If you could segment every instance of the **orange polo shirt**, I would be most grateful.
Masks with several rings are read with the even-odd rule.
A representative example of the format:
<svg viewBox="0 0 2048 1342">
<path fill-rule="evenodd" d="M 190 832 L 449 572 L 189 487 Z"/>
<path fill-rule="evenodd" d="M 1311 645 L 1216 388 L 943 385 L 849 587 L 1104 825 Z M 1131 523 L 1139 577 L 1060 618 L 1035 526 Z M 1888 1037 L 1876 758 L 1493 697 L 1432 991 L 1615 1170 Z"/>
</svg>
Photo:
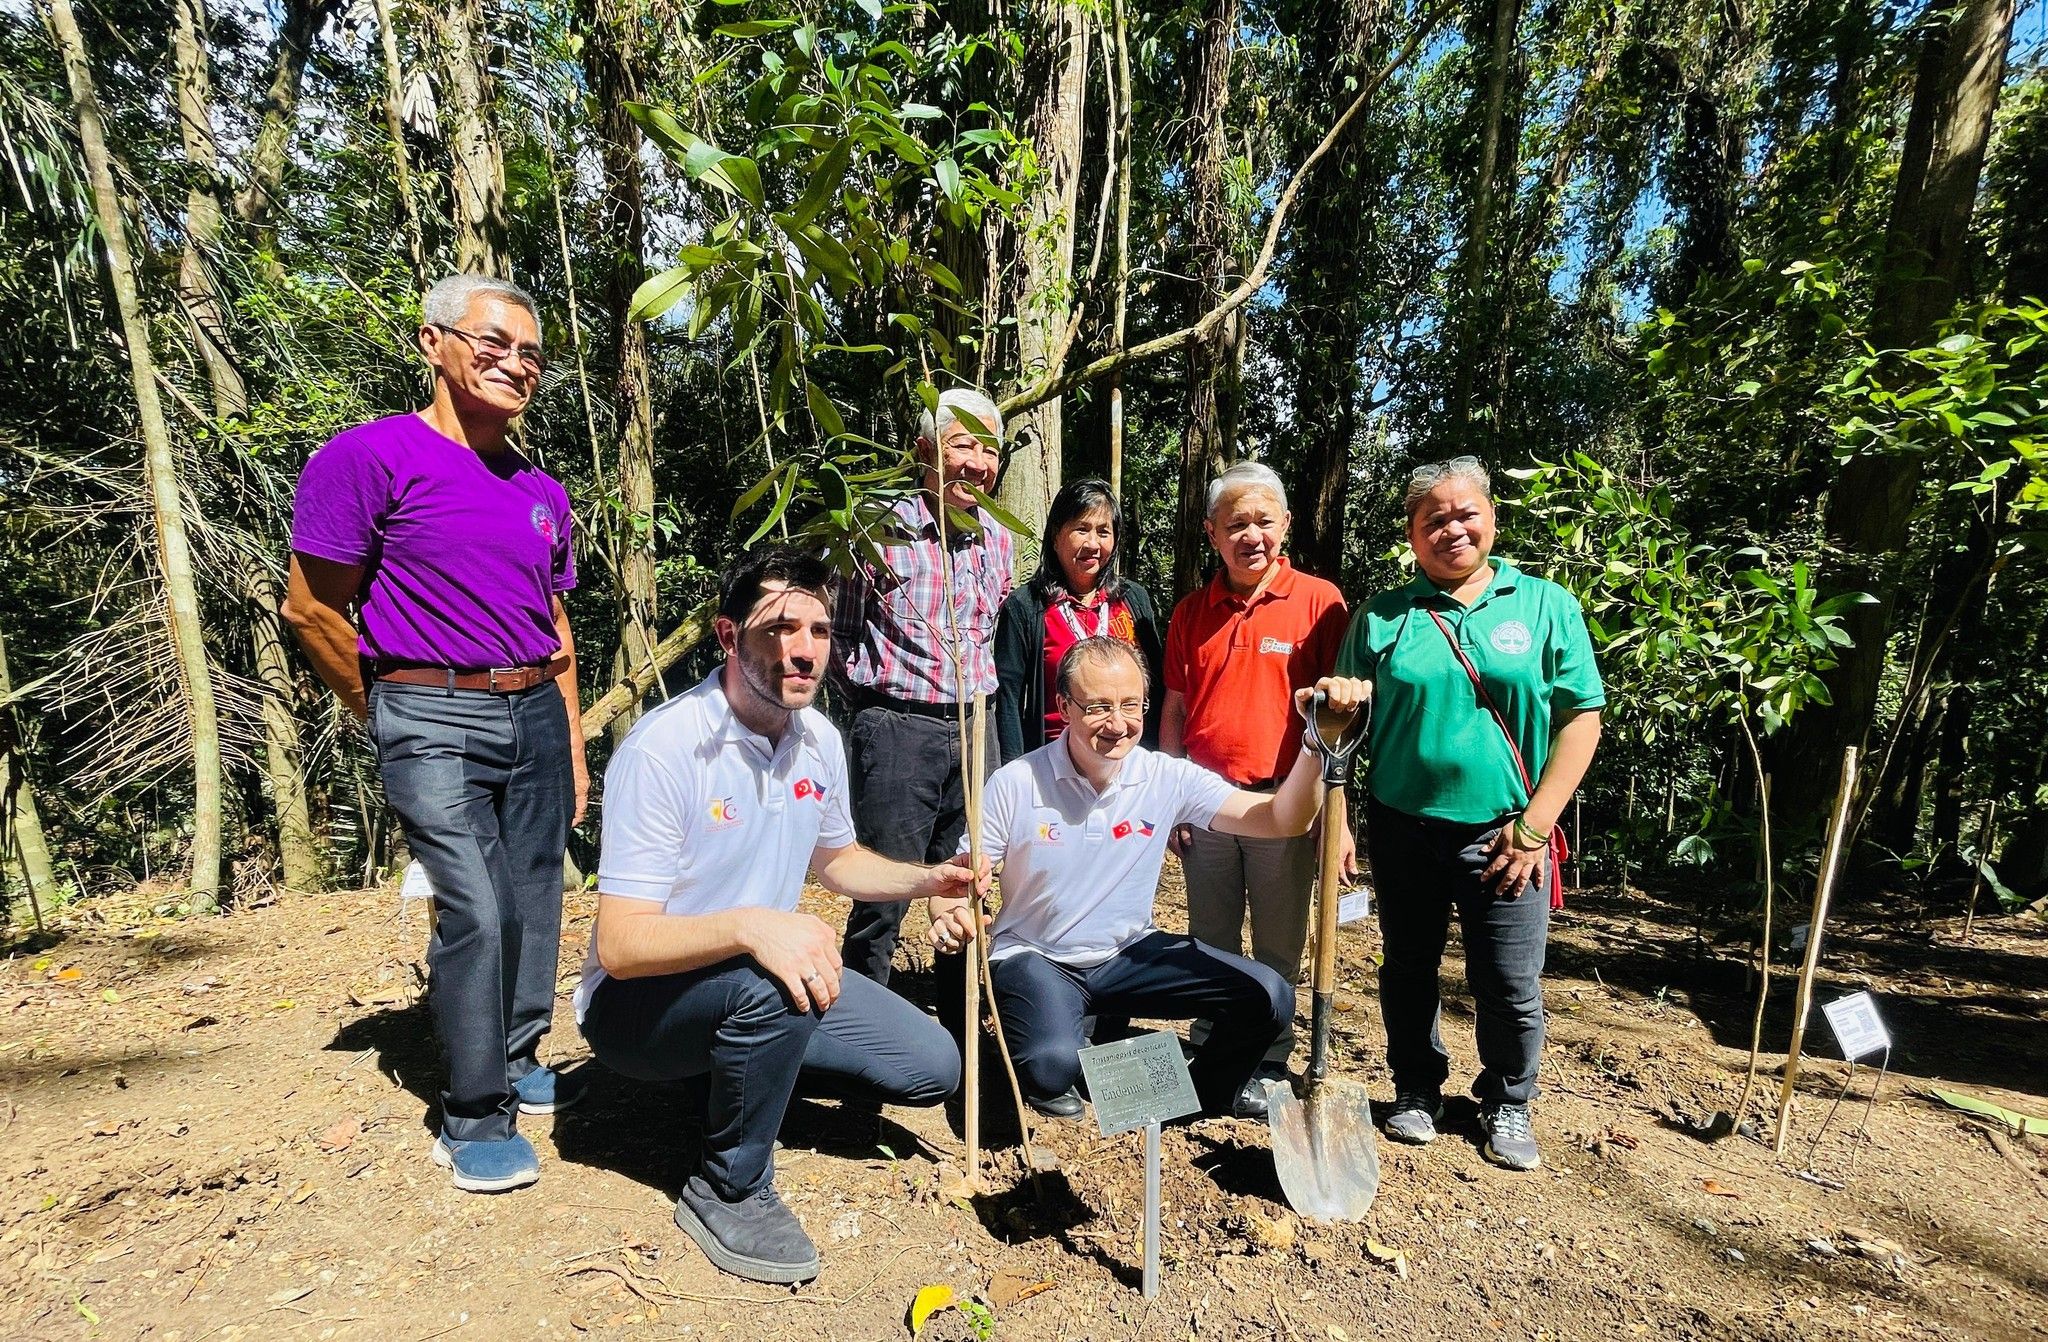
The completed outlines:
<svg viewBox="0 0 2048 1342">
<path fill-rule="evenodd" d="M 1348 624 L 1344 600 L 1335 584 L 1295 570 L 1282 556 L 1278 573 L 1263 591 L 1248 602 L 1230 591 L 1223 572 L 1179 602 L 1172 615 L 1165 643 L 1163 676 L 1167 690 L 1182 694 L 1187 704 L 1183 741 L 1187 759 L 1219 773 L 1238 786 L 1260 786 L 1284 779 L 1299 748 L 1301 722 L 1292 705 L 1292 692 L 1332 673 Z"/>
</svg>

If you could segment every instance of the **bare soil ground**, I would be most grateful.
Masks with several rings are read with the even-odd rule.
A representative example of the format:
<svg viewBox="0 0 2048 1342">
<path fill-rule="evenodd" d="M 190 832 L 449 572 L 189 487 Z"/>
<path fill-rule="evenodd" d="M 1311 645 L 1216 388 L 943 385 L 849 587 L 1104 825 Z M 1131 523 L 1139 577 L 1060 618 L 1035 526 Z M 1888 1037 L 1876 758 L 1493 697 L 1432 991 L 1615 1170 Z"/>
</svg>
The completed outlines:
<svg viewBox="0 0 2048 1342">
<path fill-rule="evenodd" d="M 960 1183 L 959 1109 L 861 1111 L 802 1100 L 785 1131 L 779 1183 L 825 1253 L 824 1275 L 798 1291 L 754 1287 L 717 1274 L 670 1222 L 671 1198 L 695 1151 L 682 1097 L 590 1070 L 591 1098 L 571 1112 L 522 1124 L 543 1155 L 539 1186 L 497 1198 L 459 1194 L 427 1160 L 437 1060 L 415 970 L 426 929 L 388 890 L 285 899 L 209 923 L 175 923 L 99 905 L 55 944 L 17 950 L 0 976 L 0 1337 L 12 1339 L 434 1339 L 822 1335 L 851 1342 L 902 1337 L 917 1288 L 942 1283 L 991 1305 L 998 1339 L 1737 1338 L 2048 1337 L 2048 1173 L 2040 1140 L 1995 1142 L 1977 1121 L 1922 1097 L 1935 1079 L 2033 1114 L 2048 1111 L 2048 929 L 1994 923 L 1960 946 L 1954 926 L 1849 925 L 1830 945 L 1823 1000 L 1860 985 L 1877 990 L 1902 1047 L 1871 1105 L 1868 1068 L 1821 1134 L 1844 1065 L 1817 1061 L 1803 1074 L 1790 1160 L 1741 1135 L 1709 1146 L 1682 1125 L 1734 1102 L 1749 1029 L 1740 948 L 1702 943 L 1677 911 L 1639 893 L 1584 892 L 1557 924 L 1547 989 L 1552 1025 L 1539 1123 L 1548 1167 L 1517 1177 L 1481 1161 L 1470 1102 L 1452 1110 L 1447 1137 L 1424 1150 L 1381 1145 L 1385 1186 L 1367 1224 L 1337 1228 L 1299 1222 L 1282 1205 L 1262 1126 L 1216 1119 L 1166 1132 L 1166 1286 L 1151 1303 L 1139 1298 L 1139 1136 L 1098 1137 L 1091 1122 L 1040 1125 L 1060 1165 L 1041 1203 L 1021 1181 L 998 1069 L 987 1070 L 993 1193 L 974 1196 Z M 1378 934 L 1367 922 L 1345 929 L 1337 1063 L 1387 1099 L 1372 976 Z M 564 936 L 561 1014 L 545 1055 L 570 1065 L 587 1056 L 567 1011 L 591 906 L 574 899 Z M 1464 1079 L 1472 1069 L 1471 1017 L 1453 950 L 1445 1029 Z M 1786 1047 L 1790 994 L 1775 996 L 1766 1047 Z M 942 1313 L 925 1336 L 966 1337 L 967 1319 Z M 1162 919 L 1177 920 L 1178 876 L 1169 869 Z"/>
</svg>

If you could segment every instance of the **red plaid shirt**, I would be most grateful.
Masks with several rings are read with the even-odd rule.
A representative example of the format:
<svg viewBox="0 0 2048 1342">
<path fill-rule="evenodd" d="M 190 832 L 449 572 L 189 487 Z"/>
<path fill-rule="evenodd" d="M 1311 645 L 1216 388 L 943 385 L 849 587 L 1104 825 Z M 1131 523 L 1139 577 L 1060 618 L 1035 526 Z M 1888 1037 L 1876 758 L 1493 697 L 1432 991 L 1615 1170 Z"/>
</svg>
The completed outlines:
<svg viewBox="0 0 2048 1342">
<path fill-rule="evenodd" d="M 881 545 L 886 570 L 868 570 L 842 588 L 838 634 L 846 678 L 855 687 L 903 701 L 951 704 L 961 699 L 960 680 L 949 650 L 955 622 L 944 618 L 944 594 L 947 577 L 941 558 L 938 526 L 922 493 L 897 504 L 893 510 L 912 542 Z M 1012 587 L 1014 545 L 1008 531 L 982 510 L 975 511 L 982 530 L 972 537 L 949 531 L 950 581 L 965 666 L 965 695 L 996 692 L 998 680 L 991 650 L 999 611 Z"/>
</svg>

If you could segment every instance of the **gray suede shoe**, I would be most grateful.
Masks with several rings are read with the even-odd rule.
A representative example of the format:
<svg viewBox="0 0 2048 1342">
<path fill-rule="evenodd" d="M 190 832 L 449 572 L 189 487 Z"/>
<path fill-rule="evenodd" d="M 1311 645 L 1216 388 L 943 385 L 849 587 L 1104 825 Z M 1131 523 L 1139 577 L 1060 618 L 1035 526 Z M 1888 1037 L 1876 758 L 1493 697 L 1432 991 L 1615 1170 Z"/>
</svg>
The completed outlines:
<svg viewBox="0 0 2048 1342">
<path fill-rule="evenodd" d="M 714 1265 L 733 1275 L 762 1283 L 789 1284 L 808 1281 L 818 1276 L 821 1266 L 815 1247 L 794 1214 L 783 1203 L 771 1185 L 735 1203 L 722 1200 L 701 1175 L 692 1175 L 681 1191 L 675 1210 L 675 1223 L 695 1241 Z"/>
</svg>

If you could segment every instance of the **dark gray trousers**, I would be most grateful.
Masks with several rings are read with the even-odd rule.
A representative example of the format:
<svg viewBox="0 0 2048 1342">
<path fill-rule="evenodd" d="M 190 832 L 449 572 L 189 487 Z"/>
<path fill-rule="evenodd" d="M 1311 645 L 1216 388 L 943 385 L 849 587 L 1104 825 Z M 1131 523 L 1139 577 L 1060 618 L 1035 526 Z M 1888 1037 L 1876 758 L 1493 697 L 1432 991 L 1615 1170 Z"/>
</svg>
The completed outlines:
<svg viewBox="0 0 2048 1342">
<path fill-rule="evenodd" d="M 849 733 L 854 823 L 859 842 L 884 856 L 904 862 L 936 863 L 954 856 L 966 824 L 958 723 L 954 719 L 900 712 L 881 705 L 858 710 Z M 856 902 L 849 915 L 841 953 L 846 968 L 886 987 L 907 903 Z M 936 955 L 934 965 L 939 1017 L 958 1038 L 964 1013 L 964 955 Z M 999 750 L 991 729 L 985 747 L 989 771 L 995 768 Z"/>
<path fill-rule="evenodd" d="M 447 1080 L 442 1093 L 442 1134 L 450 1140 L 503 1140 L 513 1135 L 516 1112 L 513 1084 L 536 1066 L 536 1051 L 552 1020 L 558 964 L 564 848 L 575 803 L 564 697 L 553 682 L 513 695 L 372 682 L 369 723 L 387 798 L 433 887 L 437 924 L 428 952 L 430 1008 L 446 1062 Z"/>
<path fill-rule="evenodd" d="M 837 1094 L 909 1105 L 937 1105 L 953 1093 L 961 1077 L 961 1059 L 944 1030 L 902 998 L 857 975 L 842 976 L 842 994 L 825 1013 L 794 1011 L 781 985 L 750 958 L 742 957 L 683 973 L 600 983 L 581 1027 L 597 1058 L 610 1069 L 638 1080 L 661 1081 L 709 1075 L 700 1170 L 709 1184 L 727 1201 L 747 1197 L 773 1181 L 773 1146 L 798 1079 Z"/>
<path fill-rule="evenodd" d="M 1191 1077 L 1206 1112 L 1230 1114 L 1239 1089 L 1250 1076 L 1278 1030 L 1294 1016 L 1293 985 L 1259 962 L 1205 945 L 1189 936 L 1155 931 L 1131 943 L 1102 964 L 1084 969 L 1058 963 L 1033 950 L 1009 955 L 991 964 L 994 990 L 1012 1045 L 1020 1082 L 1029 1094 L 1042 1097 L 1062 1094 L 1082 1077 L 1078 1051 L 1087 1041 L 1086 1018 L 1096 1014 L 1153 1019 L 1208 1018 L 1214 1023 L 1190 1064 Z"/>
<path fill-rule="evenodd" d="M 1371 800 L 1368 811 L 1368 849 L 1385 947 L 1379 982 L 1390 1067 L 1397 1092 L 1439 1091 L 1449 1077 L 1449 1056 L 1441 1040 L 1439 972 L 1453 909 L 1458 916 L 1465 950 L 1466 977 L 1475 1001 L 1477 1046 L 1482 1069 L 1471 1090 L 1482 1103 L 1529 1103 L 1535 1096 L 1545 1029 L 1540 979 L 1545 959 L 1549 913 L 1547 885 L 1533 880 L 1512 900 L 1496 894 L 1480 879 L 1501 822 L 1464 825 L 1411 816 Z"/>
</svg>

